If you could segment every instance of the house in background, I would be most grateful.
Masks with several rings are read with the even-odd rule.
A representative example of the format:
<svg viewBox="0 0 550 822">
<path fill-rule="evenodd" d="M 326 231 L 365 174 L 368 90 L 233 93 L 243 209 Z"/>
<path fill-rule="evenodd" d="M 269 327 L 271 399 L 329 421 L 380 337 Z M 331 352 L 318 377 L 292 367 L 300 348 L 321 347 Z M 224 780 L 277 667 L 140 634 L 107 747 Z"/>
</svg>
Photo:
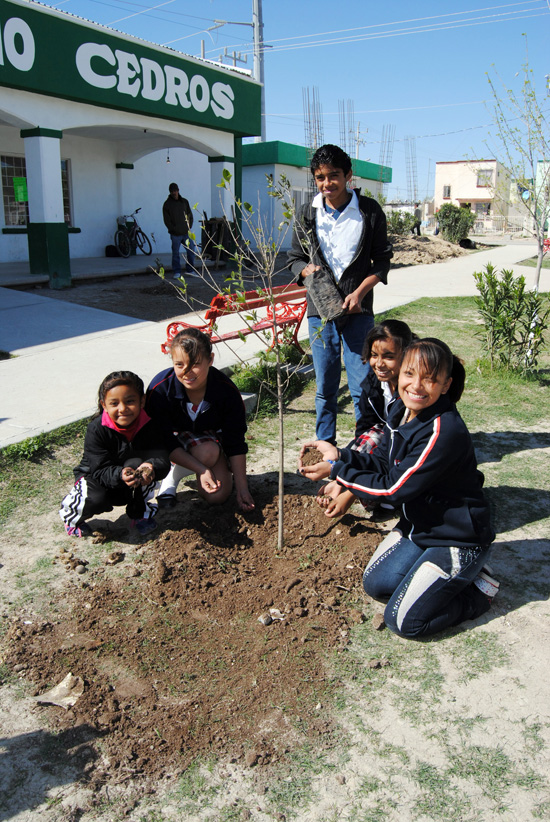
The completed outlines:
<svg viewBox="0 0 550 822">
<path fill-rule="evenodd" d="M 310 153 L 306 147 L 279 141 L 268 142 L 243 144 L 242 149 L 242 200 L 250 203 L 256 215 L 260 215 L 263 224 L 269 227 L 273 226 L 275 236 L 277 232 L 277 227 L 284 219 L 280 202 L 268 194 L 266 175 L 271 175 L 276 183 L 283 173 L 290 182 L 292 195 L 297 209 L 315 194 L 310 167 Z M 384 183 L 391 182 L 392 176 L 391 168 L 352 158 L 353 176 L 351 185 L 356 188 L 360 188 L 362 194 L 375 197 L 382 192 Z M 290 248 L 292 232 L 288 230 L 282 241 L 282 250 Z M 243 224 L 244 237 L 254 245 L 256 240 Z M 252 225 L 257 224 L 253 217 Z"/>
<path fill-rule="evenodd" d="M 435 213 L 446 203 L 468 208 L 476 214 L 477 219 L 472 233 L 485 233 L 528 230 L 527 214 L 516 183 L 512 181 L 509 173 L 505 166 L 495 159 L 484 160 L 436 162 L 434 197 Z"/>
</svg>

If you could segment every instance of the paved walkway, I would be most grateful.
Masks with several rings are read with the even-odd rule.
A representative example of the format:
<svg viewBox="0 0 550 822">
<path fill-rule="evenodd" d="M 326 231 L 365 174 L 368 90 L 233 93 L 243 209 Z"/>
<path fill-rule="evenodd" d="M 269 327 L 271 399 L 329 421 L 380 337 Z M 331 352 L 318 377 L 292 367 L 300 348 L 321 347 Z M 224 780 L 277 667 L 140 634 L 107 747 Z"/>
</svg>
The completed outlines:
<svg viewBox="0 0 550 822">
<path fill-rule="evenodd" d="M 42 296 L 35 292 L 22 292 L 0 287 L 0 349 L 11 353 L 14 357 L 0 362 L 0 448 L 90 415 L 94 410 L 98 387 L 105 375 L 114 370 L 128 369 L 139 373 L 146 385 L 156 373 L 170 364 L 160 350 L 167 323 L 139 322 L 135 319 Z M 425 296 L 452 296 L 476 294 L 472 273 L 491 261 L 497 268 L 513 268 L 515 263 L 536 254 L 534 243 L 519 242 L 442 263 L 397 269 L 391 272 L 389 286 L 378 286 L 375 293 L 375 310 L 380 312 Z M 216 365 L 222 367 L 250 358 L 263 347 L 252 334 L 243 342 L 232 343 L 232 351 L 225 345 L 216 345 Z M 550 291 L 550 270 L 543 269 L 540 288 L 544 291 Z M 515 272 L 525 274 L 528 285 L 532 284 L 535 269 L 521 267 Z M 97 260 L 98 272 L 106 262 Z M 307 337 L 307 326 L 301 332 Z M 5 281 L 0 270 L 0 283 Z"/>
</svg>

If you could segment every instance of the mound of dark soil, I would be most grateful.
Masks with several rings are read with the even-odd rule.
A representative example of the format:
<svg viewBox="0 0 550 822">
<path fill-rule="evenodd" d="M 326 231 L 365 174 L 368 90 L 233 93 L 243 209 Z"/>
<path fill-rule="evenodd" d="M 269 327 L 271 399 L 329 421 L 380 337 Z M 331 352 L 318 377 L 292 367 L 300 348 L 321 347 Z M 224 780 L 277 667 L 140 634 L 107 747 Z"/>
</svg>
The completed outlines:
<svg viewBox="0 0 550 822">
<path fill-rule="evenodd" d="M 66 732 L 72 728 L 82 756 L 81 771 L 94 784 L 121 782 L 140 776 L 155 777 L 181 772 L 195 757 L 212 752 L 254 765 L 277 761 L 306 737 L 316 737 L 329 729 L 326 711 L 319 707 L 331 685 L 330 651 L 346 648 L 350 626 L 362 620 L 361 574 L 381 535 L 378 526 L 350 515 L 335 521 L 324 516 L 311 495 L 289 494 L 285 500 L 284 549 L 277 550 L 278 523 L 276 481 L 264 476 L 254 491 L 257 509 L 246 516 L 228 505 L 213 510 L 189 490 L 179 496 L 179 506 L 162 514 L 167 529 L 133 560 L 109 564 L 113 546 L 105 546 L 104 566 L 86 572 L 84 587 L 76 588 L 58 621 L 29 624 L 23 618 L 12 626 L 7 638 L 4 660 L 34 684 L 38 695 L 71 673 L 84 679 L 84 693 L 69 711 L 55 706 L 42 707 L 50 723 Z"/>
</svg>

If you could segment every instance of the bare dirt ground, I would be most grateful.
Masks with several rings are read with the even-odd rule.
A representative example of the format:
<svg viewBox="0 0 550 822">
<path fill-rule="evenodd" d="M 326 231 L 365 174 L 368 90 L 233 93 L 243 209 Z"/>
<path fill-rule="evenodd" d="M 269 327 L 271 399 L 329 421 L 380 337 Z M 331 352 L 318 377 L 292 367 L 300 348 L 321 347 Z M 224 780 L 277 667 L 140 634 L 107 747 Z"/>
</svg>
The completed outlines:
<svg viewBox="0 0 550 822">
<path fill-rule="evenodd" d="M 362 567 L 378 541 L 379 529 L 366 520 L 333 522 L 324 518 L 311 495 L 286 495 L 285 546 L 277 551 L 277 480 L 265 478 L 252 489 L 258 506 L 251 515 L 242 515 L 229 505 L 214 512 L 190 490 L 181 495 L 178 509 L 162 515 L 163 533 L 136 559 L 118 551 L 124 571 L 112 566 L 113 548 L 104 550 L 99 565 L 85 572 L 85 586 L 76 589 L 60 619 L 42 621 L 29 614 L 13 623 L 5 639 L 4 663 L 30 680 L 34 694 L 41 694 L 70 671 L 84 680 L 84 693 L 70 711 L 55 707 L 49 711 L 56 732 L 73 733 L 77 760 L 89 786 L 112 785 L 142 776 L 151 781 L 185 769 L 195 758 L 215 754 L 251 764 L 276 762 L 305 738 L 315 738 L 329 729 L 331 722 L 314 710 L 315 700 L 323 700 L 332 684 L 324 665 L 324 653 L 347 646 L 351 627 L 363 621 L 360 586 Z M 70 544 L 82 560 L 59 554 L 55 563 L 76 566 L 89 554 L 86 544 Z M 112 536 L 112 529 L 97 523 L 99 544 Z M 302 733 L 294 732 L 288 716 L 301 715 Z M 103 756 L 90 755 L 90 740 L 100 743 Z"/>
<path fill-rule="evenodd" d="M 46 288 L 41 289 L 42 295 L 145 320 L 159 322 L 193 310 L 200 310 L 208 305 L 215 293 L 208 281 L 211 277 L 218 286 L 225 287 L 224 280 L 228 270 L 221 268 L 217 272 L 210 268 L 207 280 L 188 279 L 187 284 L 190 307 L 178 299 L 175 289 L 168 281 L 163 281 L 153 273 L 145 275 L 134 275 L 87 283 L 79 280 L 70 290 L 52 291 Z M 391 267 L 411 266 L 441 261 L 446 259 L 471 253 L 438 237 L 423 236 L 419 237 L 391 237 L 395 249 Z M 289 271 L 283 269 L 286 256 L 281 254 L 274 283 L 281 285 L 293 280 Z M 260 283 L 257 279 L 250 278 L 244 282 L 247 289 L 257 288 Z"/>
</svg>

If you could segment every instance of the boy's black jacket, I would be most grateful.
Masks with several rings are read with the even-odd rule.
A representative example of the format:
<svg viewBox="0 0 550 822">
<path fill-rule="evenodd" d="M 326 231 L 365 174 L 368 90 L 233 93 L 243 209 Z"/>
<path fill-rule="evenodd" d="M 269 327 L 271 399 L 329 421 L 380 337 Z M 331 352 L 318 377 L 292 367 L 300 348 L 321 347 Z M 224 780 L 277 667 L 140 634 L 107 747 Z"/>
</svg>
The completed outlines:
<svg viewBox="0 0 550 822">
<path fill-rule="evenodd" d="M 387 226 L 385 214 L 376 200 L 363 196 L 359 196 L 359 207 L 363 217 L 363 232 L 354 258 L 344 272 L 338 283 L 339 290 L 346 296 L 354 291 L 367 276 L 375 275 L 386 285 L 392 254 L 392 246 L 387 237 Z M 330 270 L 319 245 L 316 230 L 315 209 L 310 202 L 300 208 L 295 218 L 291 249 L 287 256 L 288 264 L 298 283 L 303 286 L 301 272 L 310 262 Z M 372 288 L 365 296 L 362 302 L 362 313 L 373 314 L 373 293 Z M 318 316 L 318 311 L 308 296 L 308 316 Z"/>
<path fill-rule="evenodd" d="M 150 462 L 153 466 L 156 480 L 161 480 L 168 474 L 170 467 L 168 453 L 164 446 L 163 432 L 153 420 L 148 421 L 137 433 L 131 442 L 127 441 L 123 434 L 102 424 L 100 415 L 90 422 L 86 431 L 83 456 L 80 463 L 74 470 L 76 480 L 83 476 L 89 476 L 105 487 L 114 488 L 124 485 L 121 476 L 125 461 L 137 456 L 144 462 Z"/>
</svg>

